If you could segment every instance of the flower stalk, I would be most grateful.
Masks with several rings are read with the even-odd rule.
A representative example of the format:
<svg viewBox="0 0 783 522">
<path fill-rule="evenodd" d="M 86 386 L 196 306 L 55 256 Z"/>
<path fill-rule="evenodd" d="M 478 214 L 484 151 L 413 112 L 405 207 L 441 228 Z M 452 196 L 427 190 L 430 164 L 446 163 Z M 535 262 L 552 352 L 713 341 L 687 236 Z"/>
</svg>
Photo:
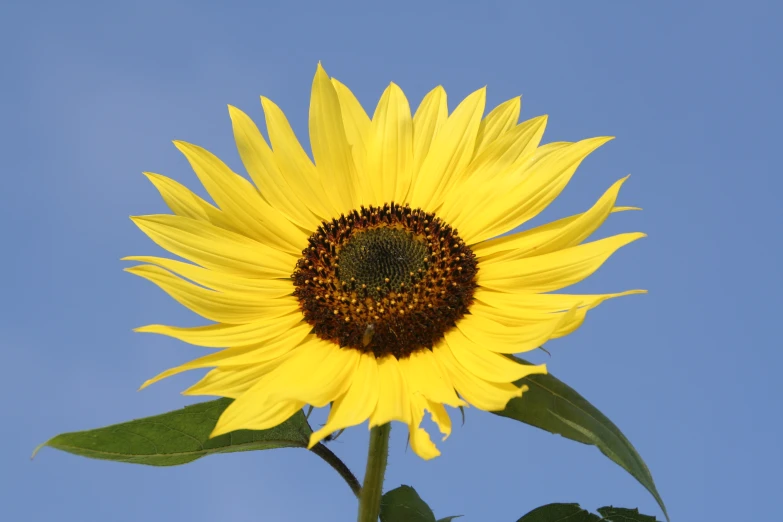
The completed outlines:
<svg viewBox="0 0 783 522">
<path fill-rule="evenodd" d="M 340 475 L 346 482 L 356 497 L 359 498 L 361 489 L 358 479 L 354 476 L 350 469 L 329 449 L 323 444 L 323 443 L 319 443 L 310 450 L 319 456 L 340 474 Z"/>
<path fill-rule="evenodd" d="M 389 438 L 391 426 L 389 422 L 371 429 L 366 470 L 363 485 L 359 499 L 358 522 L 377 522 L 379 517 L 384 477 L 387 463 Z"/>
</svg>

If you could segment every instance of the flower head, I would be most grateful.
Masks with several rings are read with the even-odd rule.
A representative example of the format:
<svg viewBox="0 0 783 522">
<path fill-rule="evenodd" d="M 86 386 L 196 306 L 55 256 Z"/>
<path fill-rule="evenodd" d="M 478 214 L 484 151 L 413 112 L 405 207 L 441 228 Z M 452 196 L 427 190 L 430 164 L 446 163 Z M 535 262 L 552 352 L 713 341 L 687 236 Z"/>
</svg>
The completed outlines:
<svg viewBox="0 0 783 522">
<path fill-rule="evenodd" d="M 146 255 L 125 258 L 145 263 L 127 270 L 153 282 L 186 307 L 214 323 L 194 328 L 152 325 L 137 329 L 220 350 L 159 374 L 143 386 L 188 369 L 214 368 L 184 393 L 235 398 L 217 422 L 213 436 L 239 429 L 268 429 L 286 420 L 305 405 L 332 406 L 325 426 L 311 435 L 311 447 L 332 432 L 369 420 L 371 427 L 396 420 L 409 425 L 412 449 L 426 460 L 440 454 L 420 424 L 427 411 L 446 438 L 452 429 L 445 406 L 471 405 L 483 410 L 499 410 L 526 390 L 512 383 L 527 375 L 546 372 L 545 366 L 521 365 L 503 355 L 531 350 L 577 329 L 588 311 L 609 298 L 632 293 L 580 295 L 554 293 L 591 275 L 613 252 L 644 234 L 624 234 L 584 243 L 612 212 L 628 209 L 614 205 L 624 178 L 615 183 L 587 212 L 514 234 L 504 235 L 537 215 L 563 190 L 581 161 L 610 137 L 540 145 L 547 117 L 537 117 L 519 124 L 520 98 L 503 103 L 484 117 L 485 89 L 470 94 L 449 116 L 445 91 L 439 86 L 427 94 L 412 117 L 404 92 L 394 83 L 385 90 L 371 119 L 347 87 L 328 76 L 319 64 L 313 83 L 309 122 L 313 162 L 300 145 L 282 111 L 268 99 L 262 98 L 271 148 L 247 114 L 229 106 L 238 151 L 253 184 L 201 147 L 176 141 L 216 205 L 212 205 L 168 177 L 147 173 L 174 214 L 132 218 L 156 244 L 191 263 Z"/>
</svg>

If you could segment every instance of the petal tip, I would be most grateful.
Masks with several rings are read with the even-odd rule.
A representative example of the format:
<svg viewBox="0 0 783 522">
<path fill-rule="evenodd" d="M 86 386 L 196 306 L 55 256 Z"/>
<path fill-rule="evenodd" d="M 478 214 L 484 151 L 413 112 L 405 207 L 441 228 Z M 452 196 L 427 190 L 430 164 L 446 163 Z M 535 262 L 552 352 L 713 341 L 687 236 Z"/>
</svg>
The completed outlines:
<svg viewBox="0 0 783 522">
<path fill-rule="evenodd" d="M 632 206 L 617 206 L 612 208 L 612 213 L 618 212 L 631 211 L 639 211 L 644 210 L 640 207 Z"/>
<path fill-rule="evenodd" d="M 190 143 L 180 140 L 173 140 L 172 142 L 177 149 L 187 157 L 191 154 L 195 152 L 199 147 Z"/>
<path fill-rule="evenodd" d="M 209 439 L 211 439 L 227 433 L 231 431 L 226 429 L 225 426 L 220 426 L 219 422 L 212 431 L 209 436 Z"/>
<path fill-rule="evenodd" d="M 328 82 L 328 76 L 320 60 L 317 65 L 315 76 L 316 79 L 326 79 Z"/>
<path fill-rule="evenodd" d="M 441 454 L 439 450 L 436 449 L 430 453 L 428 453 L 425 455 L 419 455 L 423 460 L 428 461 L 440 456 Z"/>
<path fill-rule="evenodd" d="M 132 329 L 133 332 L 138 333 L 155 333 L 159 325 L 147 325 L 138 327 Z"/>
<path fill-rule="evenodd" d="M 270 99 L 262 95 L 260 97 L 262 108 L 265 112 L 273 112 L 277 109 L 279 112 L 279 107 Z M 266 116 L 269 117 L 269 115 Z"/>
</svg>

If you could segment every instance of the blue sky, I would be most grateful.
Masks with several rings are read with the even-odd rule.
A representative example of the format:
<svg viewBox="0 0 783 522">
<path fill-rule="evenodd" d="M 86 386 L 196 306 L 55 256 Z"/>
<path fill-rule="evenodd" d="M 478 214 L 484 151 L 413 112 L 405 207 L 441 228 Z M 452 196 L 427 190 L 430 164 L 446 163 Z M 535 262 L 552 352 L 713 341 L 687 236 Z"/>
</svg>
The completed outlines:
<svg viewBox="0 0 783 522">
<path fill-rule="evenodd" d="M 577 333 L 549 344 L 551 372 L 578 390 L 617 423 L 647 461 L 673 520 L 771 520 L 779 515 L 782 428 L 779 325 L 781 285 L 780 91 L 781 7 L 769 1 L 742 5 L 722 2 L 510 2 L 506 3 L 430 2 L 359 3 L 157 2 L 6 2 L 0 9 L 2 188 L 0 337 L 5 369 L 0 385 L 5 411 L 0 438 L 0 495 L 6 520 L 344 521 L 354 519 L 355 500 L 330 467 L 301 449 L 214 456 L 180 468 L 152 468 L 83 459 L 48 449 L 29 461 L 31 449 L 56 433 L 100 426 L 171 410 L 193 401 L 178 394 L 198 377 L 187 373 L 137 393 L 141 381 L 201 353 L 200 349 L 130 330 L 147 323 L 196 324 L 198 320 L 151 285 L 122 272 L 121 256 L 159 253 L 156 247 L 131 224 L 128 215 L 164 212 L 165 207 L 141 171 L 162 172 L 204 192 L 170 140 L 183 139 L 206 147 L 240 170 L 225 104 L 237 105 L 262 123 L 259 94 L 283 107 L 300 137 L 305 137 L 310 84 L 318 60 L 371 110 L 388 81 L 398 82 L 414 105 L 433 86 L 443 84 L 451 104 L 486 84 L 490 106 L 522 93 L 523 117 L 550 114 L 545 142 L 611 134 L 618 138 L 585 161 L 570 186 L 538 222 L 583 211 L 617 179 L 631 172 L 619 202 L 646 210 L 612 216 L 600 234 L 640 230 L 650 237 L 621 251 L 578 290 L 604 292 L 642 287 L 651 293 L 604 304 Z M 469 410 L 466 424 L 440 445 L 444 456 L 426 463 L 404 448 L 404 429 L 394 428 L 387 485 L 412 484 L 440 516 L 461 514 L 469 521 L 512 521 L 536 506 L 551 502 L 579 502 L 590 509 L 613 503 L 661 516 L 646 490 L 597 451 L 489 414 Z M 332 446 L 358 474 L 363 470 L 367 431 L 355 427 Z"/>
</svg>

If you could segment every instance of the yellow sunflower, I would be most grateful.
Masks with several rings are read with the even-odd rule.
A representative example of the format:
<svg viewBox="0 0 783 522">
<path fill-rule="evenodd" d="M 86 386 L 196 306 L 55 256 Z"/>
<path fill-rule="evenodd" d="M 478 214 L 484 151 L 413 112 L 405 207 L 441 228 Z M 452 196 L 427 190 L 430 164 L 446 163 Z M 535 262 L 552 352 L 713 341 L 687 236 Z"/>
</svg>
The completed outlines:
<svg viewBox="0 0 783 522">
<path fill-rule="evenodd" d="M 587 212 L 514 234 L 498 237 L 532 219 L 558 196 L 584 158 L 611 138 L 605 137 L 540 145 L 546 122 L 545 115 L 519 123 L 520 98 L 509 99 L 485 116 L 485 88 L 468 95 L 449 116 L 445 90 L 439 86 L 427 94 L 413 115 L 402 89 L 390 83 L 370 119 L 348 87 L 329 77 L 319 63 L 312 86 L 309 125 L 313 163 L 296 137 L 282 111 L 271 100 L 261 97 L 271 148 L 247 114 L 229 106 L 236 144 L 252 184 L 206 150 L 185 142 L 175 142 L 217 205 L 210 204 L 170 178 L 146 172 L 174 214 L 132 217 L 137 226 L 161 247 L 192 263 L 158 257 L 134 256 L 125 259 L 146 263 L 126 270 L 153 282 L 183 305 L 215 324 L 192 328 L 152 325 L 136 330 L 166 335 L 195 345 L 223 349 L 159 374 L 141 387 L 188 369 L 214 368 L 184 394 L 235 398 L 221 416 L 211 436 L 241 429 L 270 429 L 306 406 L 331 407 L 327 423 L 310 437 L 311 447 L 334 431 L 368 421 L 371 427 L 397 420 L 408 425 L 412 449 L 425 460 L 440 454 L 421 424 L 426 410 L 446 439 L 452 427 L 444 405 L 497 411 L 526 390 L 512 383 L 526 375 L 546 373 L 545 366 L 520 365 L 502 354 L 529 351 L 577 329 L 588 311 L 607 299 L 640 291 L 594 295 L 552 294 L 589 276 L 617 249 L 645 235 L 635 232 L 583 243 L 611 213 L 630 208 L 614 206 L 623 180 L 616 181 Z"/>
</svg>

